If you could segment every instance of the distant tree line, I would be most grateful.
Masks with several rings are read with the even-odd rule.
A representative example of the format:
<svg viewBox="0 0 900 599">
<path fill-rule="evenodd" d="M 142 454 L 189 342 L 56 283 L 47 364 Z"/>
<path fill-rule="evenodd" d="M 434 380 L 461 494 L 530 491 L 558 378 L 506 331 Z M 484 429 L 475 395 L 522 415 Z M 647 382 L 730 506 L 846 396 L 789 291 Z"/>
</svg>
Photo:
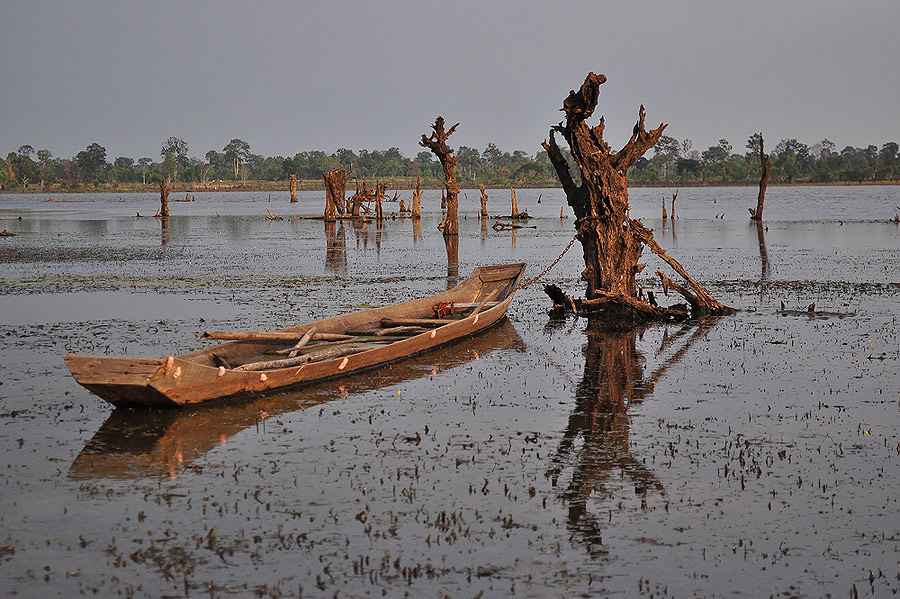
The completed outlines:
<svg viewBox="0 0 900 599">
<path fill-rule="evenodd" d="M 244 185 L 267 181 L 284 182 L 294 173 L 301 180 L 321 182 L 324 173 L 339 167 L 352 168 L 352 178 L 365 180 L 421 177 L 426 181 L 440 182 L 442 175 L 440 164 L 429 151 L 421 151 L 413 158 L 406 157 L 396 147 L 372 151 L 341 148 L 330 154 L 320 150 L 302 151 L 291 157 L 266 157 L 252 152 L 249 142 L 234 138 L 219 151 L 211 148 L 202 159 L 189 156 L 188 142 L 174 136 L 162 142 L 158 162 L 149 157 L 116 157 L 110 162 L 104 147 L 94 142 L 71 158 L 54 157 L 50 150 L 23 145 L 0 161 L 0 189 L 59 189 L 70 190 L 149 185 L 164 180 L 200 186 L 222 184 Z M 896 142 L 859 148 L 848 146 L 839 151 L 833 142 L 825 139 L 811 147 L 795 139 L 784 139 L 773 146 L 766 144 L 772 163 L 771 183 L 800 183 L 896 181 L 900 178 L 900 161 Z M 747 140 L 745 153 L 736 153 L 726 138 L 702 151 L 693 148 L 693 142 L 663 135 L 650 158 L 641 158 L 628 173 L 633 185 L 704 185 L 752 183 L 758 175 L 760 134 L 754 134 Z M 460 184 L 482 184 L 489 187 L 557 186 L 558 181 L 544 149 L 531 156 L 522 150 L 507 153 L 490 142 L 483 151 L 463 145 L 455 151 L 460 160 L 457 169 Z"/>
<path fill-rule="evenodd" d="M 321 182 L 324 173 L 340 167 L 352 169 L 352 177 L 358 179 L 388 179 L 421 177 L 426 180 L 443 177 L 441 166 L 428 151 L 421 151 L 412 159 L 405 156 L 395 147 L 384 150 L 352 150 L 341 148 L 330 154 L 317 150 L 299 152 L 291 157 L 278 156 L 268 157 L 253 153 L 248 142 L 234 138 L 219 151 L 212 149 L 206 152 L 203 159 L 188 156 L 188 143 L 173 136 L 162 142 L 159 161 L 148 158 L 117 157 L 110 162 L 103 146 L 95 142 L 71 158 L 55 158 L 49 150 L 35 150 L 31 145 L 23 145 L 0 161 L 0 185 L 3 189 L 59 187 L 77 189 L 87 185 L 155 184 L 163 180 L 188 183 L 203 186 L 218 182 L 247 184 L 256 181 L 286 181 L 293 173 L 301 180 Z M 519 149 L 509 154 L 490 142 L 484 151 L 461 145 L 455 153 L 461 158 L 457 169 L 460 179 L 490 186 L 550 186 L 557 182 L 546 154 L 543 150 L 532 156 Z"/>
<path fill-rule="evenodd" d="M 770 182 L 783 184 L 880 181 L 893 182 L 900 180 L 900 160 L 897 142 L 884 143 L 880 149 L 873 144 L 863 148 L 848 146 L 839 151 L 834 143 L 825 138 L 811 147 L 795 139 L 783 139 L 773 146 L 766 142 L 765 149 L 772 165 Z M 694 149 L 690 139 L 680 141 L 664 135 L 655 147 L 653 157 L 641 160 L 630 170 L 629 179 L 634 184 L 737 184 L 750 183 L 759 178 L 761 134 L 755 133 L 748 138 L 744 153 L 736 153 L 728 139 L 720 139 L 718 143 L 702 151 Z"/>
</svg>

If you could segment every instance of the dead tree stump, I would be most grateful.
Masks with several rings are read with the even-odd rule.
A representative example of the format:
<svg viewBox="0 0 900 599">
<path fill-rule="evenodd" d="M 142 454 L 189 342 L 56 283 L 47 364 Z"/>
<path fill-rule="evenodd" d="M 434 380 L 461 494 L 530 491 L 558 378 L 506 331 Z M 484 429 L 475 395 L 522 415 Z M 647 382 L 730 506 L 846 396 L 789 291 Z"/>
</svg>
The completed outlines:
<svg viewBox="0 0 900 599">
<path fill-rule="evenodd" d="M 751 220 L 761 220 L 762 218 L 766 190 L 771 168 L 768 155 L 764 153 L 764 143 L 762 133 L 760 133 L 760 151 L 761 173 L 759 184 L 758 200 L 756 209 L 748 208 Z"/>
<path fill-rule="evenodd" d="M 672 200 L 672 209 L 671 211 L 672 213 L 671 217 L 674 221 L 675 217 L 675 203 L 677 199 L 678 194 L 678 190 L 675 190 L 677 191 L 673 193 Z"/>
<path fill-rule="evenodd" d="M 429 138 L 423 133 L 420 145 L 431 150 L 438 158 L 442 165 L 445 178 L 447 213 L 439 226 L 444 236 L 459 235 L 458 214 L 458 197 L 459 189 L 457 185 L 455 168 L 460 159 L 453 155 L 453 151 L 446 143 L 447 139 L 452 135 L 459 123 L 455 124 L 448 130 L 444 130 L 444 120 L 442 116 L 438 116 L 432 126 L 433 132 Z"/>
<path fill-rule="evenodd" d="M 486 193 L 484 185 L 480 185 L 480 191 L 481 195 L 480 202 L 481 202 L 480 217 L 484 219 L 488 218 L 487 204 L 488 196 Z"/>
<path fill-rule="evenodd" d="M 665 198 L 663 195 L 662 202 L 662 219 L 663 221 L 667 220 L 668 217 L 666 207 Z"/>
<path fill-rule="evenodd" d="M 417 176 L 415 189 L 413 193 L 411 216 L 414 219 L 421 219 L 421 204 L 423 192 L 421 188 L 421 178 Z"/>
<path fill-rule="evenodd" d="M 344 213 L 347 173 L 346 169 L 340 168 L 323 174 L 326 193 L 326 204 L 324 216 L 326 221 L 334 221 L 336 217 L 336 212 Z"/>
<path fill-rule="evenodd" d="M 597 126 L 591 127 L 585 121 L 593 115 L 599 96 L 599 86 L 606 81 L 606 75 L 589 73 L 580 89 L 571 92 L 562 104 L 566 122 L 551 128 L 548 141 L 543 143 L 576 217 L 576 235 L 582 245 L 585 265 L 582 277 L 587 283 L 586 298 L 582 303 L 582 310 L 592 309 L 605 315 L 616 325 L 625 325 L 660 319 L 680 319 L 689 316 L 684 306 L 665 308 L 653 306 L 638 296 L 636 277 L 647 265 L 638 263 L 645 244 L 688 280 L 702 310 L 696 310 L 691 314 L 696 317 L 702 312 L 716 314 L 731 313 L 731 309 L 719 303 L 704 289 L 687 275 L 686 271 L 655 242 L 651 231 L 629 216 L 627 171 L 642 155 L 657 143 L 666 127 L 665 123 L 648 132 L 645 128 L 645 111 L 642 105 L 630 139 L 620 151 L 615 152 L 603 138 L 605 123 L 602 116 Z M 557 132 L 563 136 L 581 173 L 581 185 L 576 185 L 564 156 L 556 141 Z"/>
<path fill-rule="evenodd" d="M 160 210 L 158 215 L 162 217 L 169 217 L 168 200 L 169 190 L 167 182 L 163 179 L 160 183 L 160 199 L 161 205 Z"/>
<path fill-rule="evenodd" d="M 375 193 L 374 197 L 375 203 L 376 220 L 383 220 L 383 204 L 384 198 L 387 188 L 387 183 L 380 182 L 376 182 L 375 187 Z"/>
<path fill-rule="evenodd" d="M 297 179 L 296 174 L 290 174 L 290 203 L 298 203 L 297 192 Z"/>
</svg>

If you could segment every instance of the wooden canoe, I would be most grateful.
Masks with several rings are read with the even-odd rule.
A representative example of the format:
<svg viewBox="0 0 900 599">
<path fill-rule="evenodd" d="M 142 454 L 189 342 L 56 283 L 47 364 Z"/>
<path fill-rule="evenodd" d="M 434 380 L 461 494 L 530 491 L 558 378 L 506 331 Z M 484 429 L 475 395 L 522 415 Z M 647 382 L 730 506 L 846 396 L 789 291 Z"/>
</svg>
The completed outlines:
<svg viewBox="0 0 900 599">
<path fill-rule="evenodd" d="M 381 389 L 391 389 L 395 398 L 397 388 L 402 386 L 406 394 L 406 385 L 434 373 L 456 369 L 497 351 L 523 351 L 524 343 L 509 320 L 503 319 L 494 326 L 472 337 L 379 368 L 375 371 L 354 373 L 340 379 L 321 381 L 293 389 L 238 401 L 214 402 L 180 409 L 150 410 L 115 409 L 87 443 L 72 464 L 68 473 L 71 479 L 140 479 L 149 476 L 171 476 L 191 466 L 214 448 L 226 444 L 231 437 L 250 427 L 259 426 L 264 418 L 273 419 L 327 403 Z"/>
<path fill-rule="evenodd" d="M 525 263 L 479 267 L 457 286 L 440 294 L 383 307 L 350 313 L 267 333 L 231 333 L 231 338 L 245 338 L 176 357 L 140 358 L 74 354 L 64 355 L 65 362 L 78 383 L 115 406 L 178 407 L 233 397 L 259 394 L 344 375 L 403 359 L 484 330 L 504 317 L 524 271 Z M 313 327 L 317 332 L 301 352 L 313 361 L 282 367 L 284 356 L 274 353 L 294 345 Z M 449 302 L 465 307 L 452 315 L 435 318 L 435 306 Z M 381 329 L 391 329 L 391 333 L 380 335 Z"/>
</svg>

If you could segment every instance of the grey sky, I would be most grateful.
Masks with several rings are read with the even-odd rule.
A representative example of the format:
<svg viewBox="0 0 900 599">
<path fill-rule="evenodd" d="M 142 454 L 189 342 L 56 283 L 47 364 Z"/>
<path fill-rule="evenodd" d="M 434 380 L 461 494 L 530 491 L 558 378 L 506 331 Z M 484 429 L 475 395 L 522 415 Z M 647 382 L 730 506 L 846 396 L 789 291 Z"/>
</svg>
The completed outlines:
<svg viewBox="0 0 900 599">
<path fill-rule="evenodd" d="M 707 0 L 620 2 L 590 1 L 420 1 L 170 2 L 5 0 L 0 25 L 0 150 L 4 154 L 26 143 L 68 158 L 95 141 L 106 147 L 108 158 L 149 156 L 158 162 L 161 142 L 171 135 L 188 141 L 191 155 L 199 157 L 236 137 L 248 141 L 254 154 L 291 156 L 300 150 L 383 149 L 396 145 L 408 157 L 421 150 L 416 143 L 438 114 L 461 125 L 450 143 L 483 149 L 491 140 L 506 151 L 537 152 L 568 91 L 580 85 L 589 69 L 606 74 L 598 111 L 607 117 L 607 139 L 617 149 L 628 139 L 640 104 L 646 104 L 648 125 L 669 122 L 668 135 L 691 139 L 700 151 L 724 137 L 741 153 L 750 134 L 762 130 L 770 148 L 782 138 L 794 138 L 811 145 L 826 137 L 841 147 L 900 141 L 900 3 L 896 0 L 759 0 L 751 2 Z"/>
</svg>

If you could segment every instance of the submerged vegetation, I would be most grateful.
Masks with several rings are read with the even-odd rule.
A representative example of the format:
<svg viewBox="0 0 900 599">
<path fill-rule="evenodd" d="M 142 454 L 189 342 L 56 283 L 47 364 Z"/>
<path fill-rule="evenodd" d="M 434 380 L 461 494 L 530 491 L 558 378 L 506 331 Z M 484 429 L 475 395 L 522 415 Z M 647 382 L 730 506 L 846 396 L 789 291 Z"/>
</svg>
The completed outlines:
<svg viewBox="0 0 900 599">
<path fill-rule="evenodd" d="M 322 188 L 324 172 L 352 165 L 351 180 L 381 179 L 390 183 L 392 187 L 412 187 L 417 176 L 427 188 L 443 185 L 442 166 L 429 151 L 421 151 L 413 158 L 405 157 L 396 146 L 385 150 L 350 150 L 343 147 L 330 154 L 320 150 L 301 151 L 291 157 L 254 155 L 248 142 L 234 138 L 219 151 L 210 148 L 202 158 L 190 157 L 188 142 L 172 136 L 161 144 L 160 160 L 120 156 L 110 160 L 105 147 L 95 141 L 71 158 L 55 157 L 50 150 L 23 145 L 0 161 L 0 191 L 152 190 L 163 179 L 177 187 L 202 188 L 287 189 L 289 177 L 295 174 L 303 189 Z M 627 173 L 632 185 L 753 185 L 759 177 L 759 133 L 749 136 L 744 153 L 738 152 L 726 138 L 704 150 L 694 149 L 692 140 L 662 136 L 649 158 L 640 158 Z M 838 151 L 836 144 L 826 139 L 810 146 L 795 139 L 783 139 L 771 150 L 771 184 L 894 182 L 900 181 L 900 147 L 895 141 L 863 148 L 848 146 Z M 559 183 L 545 149 L 531 155 L 522 150 L 504 151 L 492 142 L 483 150 L 461 145 L 456 152 L 458 177 L 460 186 L 517 187 L 557 187 Z"/>
</svg>

